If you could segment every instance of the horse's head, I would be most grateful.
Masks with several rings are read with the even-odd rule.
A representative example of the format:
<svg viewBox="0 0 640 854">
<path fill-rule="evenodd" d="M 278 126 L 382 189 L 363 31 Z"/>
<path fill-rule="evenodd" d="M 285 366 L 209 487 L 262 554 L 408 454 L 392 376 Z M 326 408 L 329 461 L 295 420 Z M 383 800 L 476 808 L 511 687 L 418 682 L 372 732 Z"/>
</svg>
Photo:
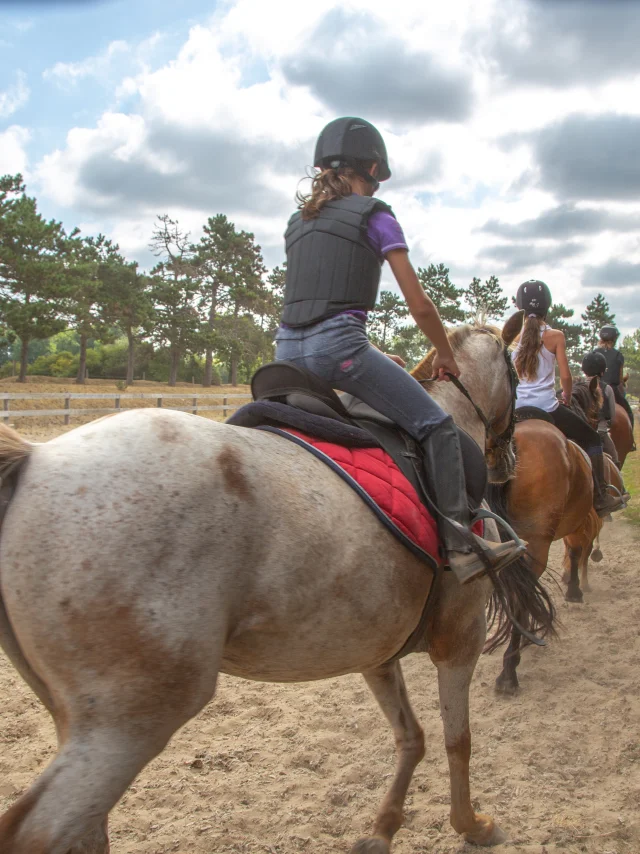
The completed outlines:
<svg viewBox="0 0 640 854">
<path fill-rule="evenodd" d="M 513 476 L 515 468 L 515 456 L 512 443 L 515 424 L 515 395 L 517 380 L 508 349 L 521 329 L 523 317 L 522 313 L 518 313 L 506 323 L 502 331 L 492 326 L 462 326 L 449 333 L 449 339 L 461 373 L 460 380 L 473 398 L 473 404 L 451 383 L 435 383 L 428 389 L 448 413 L 453 416 L 457 424 L 472 436 L 479 445 L 484 448 L 490 482 L 504 482 Z M 411 373 L 419 380 L 430 379 L 435 351 L 431 351 Z"/>
</svg>

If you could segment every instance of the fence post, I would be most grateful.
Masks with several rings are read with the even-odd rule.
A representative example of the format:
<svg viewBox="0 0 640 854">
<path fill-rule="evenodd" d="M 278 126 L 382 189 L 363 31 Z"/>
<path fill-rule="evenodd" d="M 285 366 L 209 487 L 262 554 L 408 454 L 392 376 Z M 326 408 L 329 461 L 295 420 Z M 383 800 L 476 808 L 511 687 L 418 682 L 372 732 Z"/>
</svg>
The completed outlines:
<svg viewBox="0 0 640 854">
<path fill-rule="evenodd" d="M 227 409 L 225 408 L 227 405 L 228 401 L 227 397 L 224 397 L 223 399 L 223 418 L 226 418 L 227 416 Z"/>
<path fill-rule="evenodd" d="M 67 393 L 66 394 L 64 402 L 64 409 L 68 411 L 70 408 L 70 395 L 71 394 Z M 70 418 L 69 414 L 65 414 L 64 419 L 64 424 L 67 425 L 69 424 L 69 420 Z"/>
<path fill-rule="evenodd" d="M 10 402 L 9 398 L 5 398 L 3 402 L 3 409 L 5 414 L 3 416 L 5 423 L 7 423 L 9 418 Z"/>
<path fill-rule="evenodd" d="M 157 406 L 158 408 L 162 408 L 162 396 L 158 396 L 157 399 Z"/>
<path fill-rule="evenodd" d="M 120 394 L 116 394 L 115 397 L 115 408 L 116 410 L 120 410 L 121 406 L 121 398 Z"/>
<path fill-rule="evenodd" d="M 197 400 L 198 400 L 196 396 L 195 395 L 192 399 L 192 414 L 196 415 L 197 413 Z"/>
</svg>

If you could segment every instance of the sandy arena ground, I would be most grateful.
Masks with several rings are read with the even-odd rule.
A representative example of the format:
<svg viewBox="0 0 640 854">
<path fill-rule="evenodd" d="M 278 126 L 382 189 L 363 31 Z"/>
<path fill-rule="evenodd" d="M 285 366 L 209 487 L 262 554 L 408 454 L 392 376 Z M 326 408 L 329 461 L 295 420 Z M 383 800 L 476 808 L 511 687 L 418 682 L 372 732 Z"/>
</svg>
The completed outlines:
<svg viewBox="0 0 640 854">
<path fill-rule="evenodd" d="M 569 605 L 556 596 L 563 625 L 560 638 L 545 649 L 526 650 L 520 669 L 521 693 L 513 699 L 497 698 L 492 687 L 501 663 L 498 656 L 482 657 L 472 685 L 472 790 L 477 808 L 494 815 L 511 839 L 494 850 L 503 854 L 579 854 L 636 854 L 640 849 L 640 588 L 640 529 L 616 520 L 602 538 L 604 561 L 589 568 L 592 588 L 583 605 Z M 368 831 L 394 768 L 394 747 L 391 732 L 361 678 L 356 675 L 326 682 L 288 686 L 263 684 L 222 677 L 216 699 L 176 735 L 167 749 L 136 780 L 111 816 L 112 854 L 211 854 L 215 851 L 280 854 L 348 852 L 351 843 Z M 439 715 L 435 671 L 426 655 L 406 658 L 404 669 L 412 702 L 427 734 L 427 757 L 418 768 L 407 800 L 405 825 L 396 837 L 396 854 L 461 854 L 479 849 L 462 843 L 449 826 L 448 774 Z M 48 716 L 3 656 L 0 660 L 0 810 L 9 806 L 51 759 L 56 738 Z M 558 570 L 560 550 L 556 545 L 552 564 Z"/>
</svg>

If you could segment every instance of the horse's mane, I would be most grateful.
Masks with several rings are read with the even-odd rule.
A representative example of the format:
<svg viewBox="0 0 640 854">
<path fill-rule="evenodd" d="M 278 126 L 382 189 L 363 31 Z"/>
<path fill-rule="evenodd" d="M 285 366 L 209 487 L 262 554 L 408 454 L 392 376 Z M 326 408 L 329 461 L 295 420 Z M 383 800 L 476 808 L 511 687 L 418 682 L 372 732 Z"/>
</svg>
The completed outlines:
<svg viewBox="0 0 640 854">
<path fill-rule="evenodd" d="M 502 347 L 502 342 L 500 330 L 494 326 L 475 324 L 467 324 L 451 330 L 447 332 L 448 339 L 454 353 L 459 352 L 473 333 L 480 332 L 491 335 Z M 412 377 L 420 381 L 432 378 L 432 367 L 436 354 L 435 348 L 432 348 L 411 372 Z"/>
</svg>

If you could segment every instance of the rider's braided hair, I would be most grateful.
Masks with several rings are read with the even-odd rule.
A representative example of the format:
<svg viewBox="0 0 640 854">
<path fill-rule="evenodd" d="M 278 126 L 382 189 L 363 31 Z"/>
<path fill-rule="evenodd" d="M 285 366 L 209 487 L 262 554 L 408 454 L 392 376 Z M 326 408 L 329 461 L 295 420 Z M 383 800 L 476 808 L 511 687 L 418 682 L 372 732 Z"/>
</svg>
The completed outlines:
<svg viewBox="0 0 640 854">
<path fill-rule="evenodd" d="M 532 381 L 537 378 L 538 366 L 538 355 L 542 346 L 542 337 L 540 334 L 540 323 L 543 319 L 533 315 L 529 315 L 526 320 L 524 325 L 515 359 L 515 366 L 519 377 Z"/>
</svg>

